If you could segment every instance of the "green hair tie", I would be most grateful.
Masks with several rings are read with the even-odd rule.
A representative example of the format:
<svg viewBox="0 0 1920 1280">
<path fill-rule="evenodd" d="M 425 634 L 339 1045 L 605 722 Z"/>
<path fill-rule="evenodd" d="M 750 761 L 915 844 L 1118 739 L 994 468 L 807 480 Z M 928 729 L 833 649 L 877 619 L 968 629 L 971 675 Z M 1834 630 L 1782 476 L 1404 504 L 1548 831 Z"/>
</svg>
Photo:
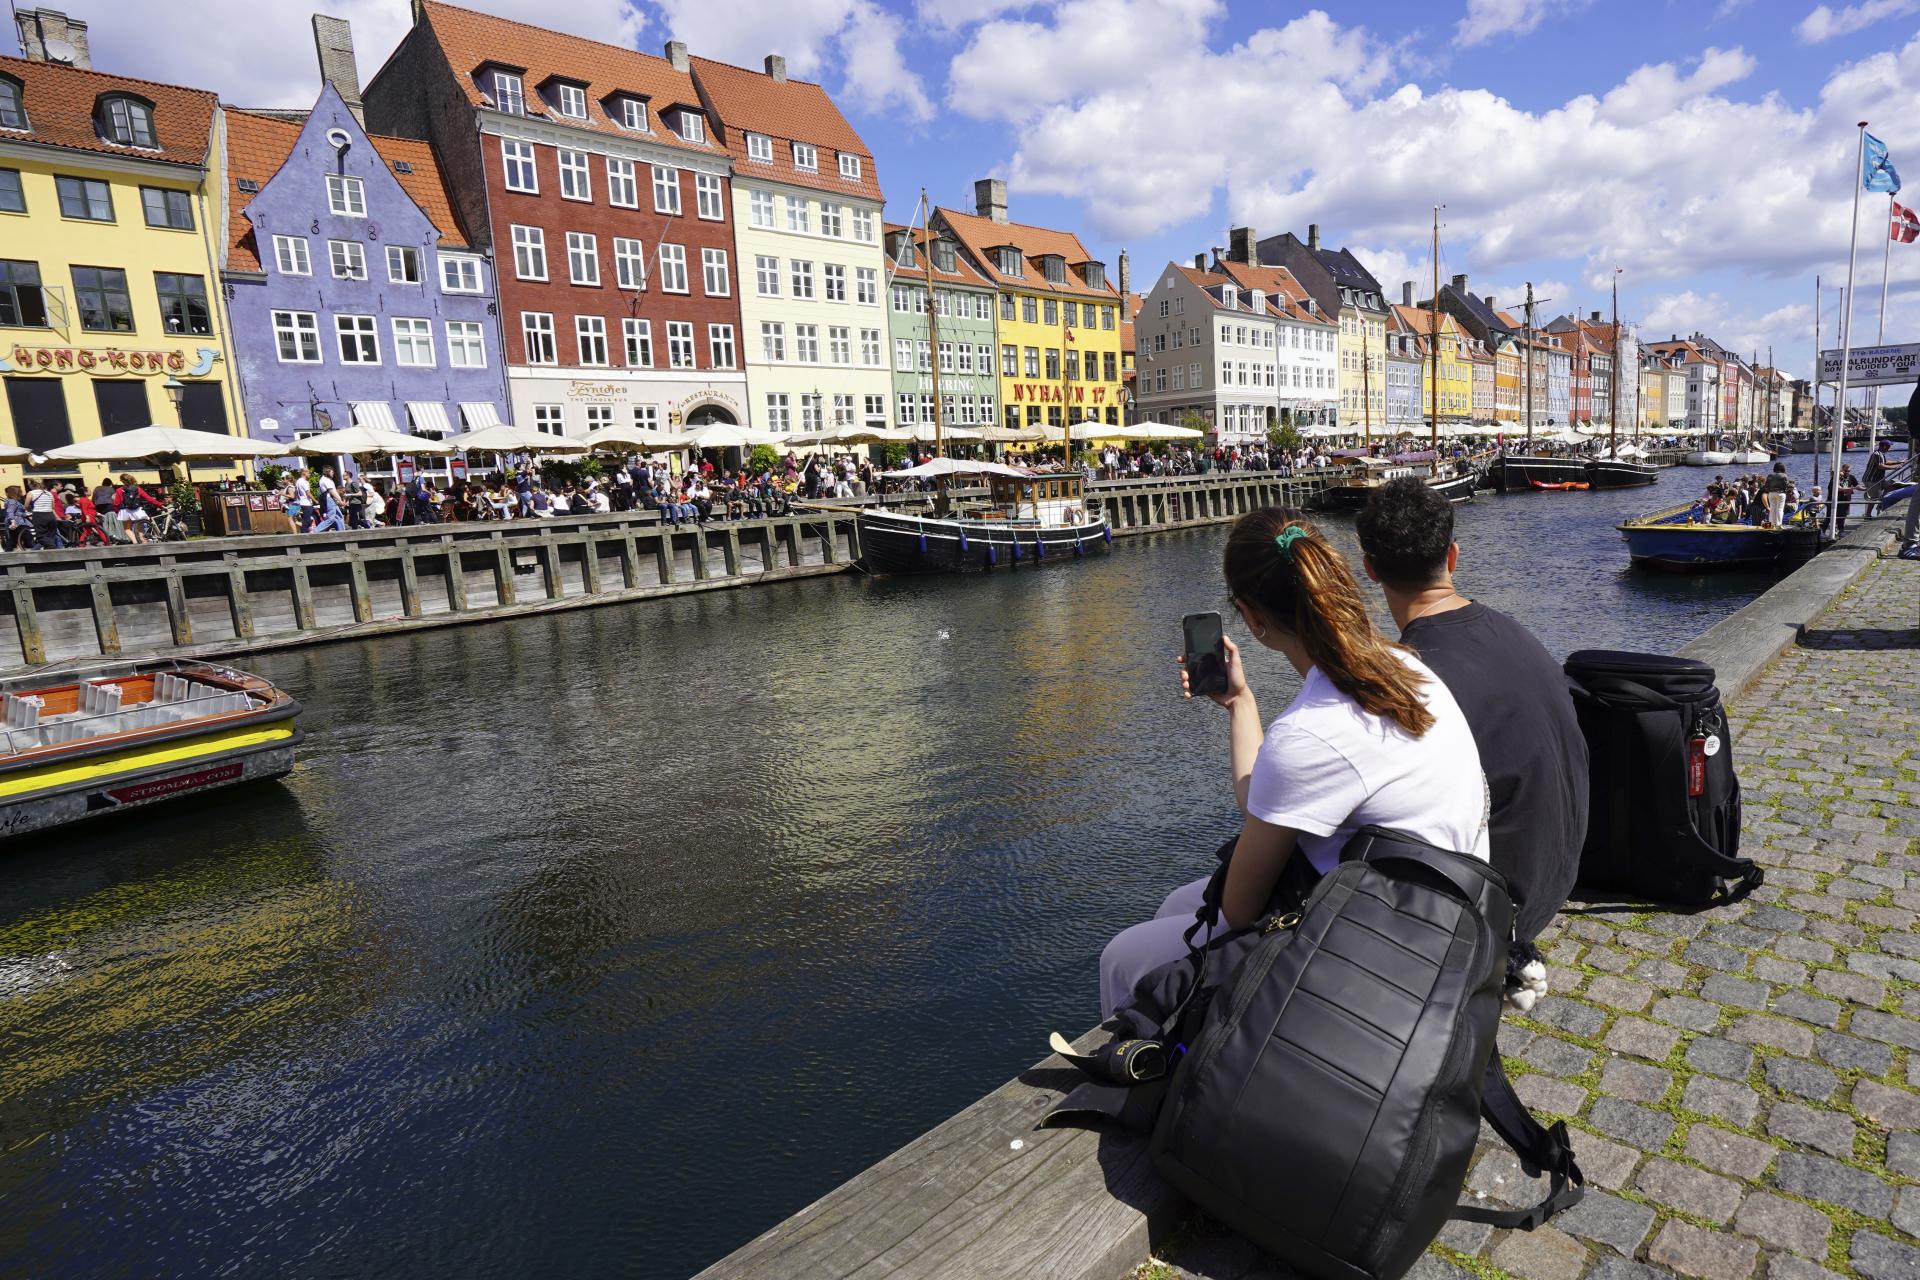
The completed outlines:
<svg viewBox="0 0 1920 1280">
<path fill-rule="evenodd" d="M 1292 543 L 1309 536 L 1308 530 L 1303 525 L 1294 525 L 1286 528 L 1273 539 L 1277 546 L 1287 559 L 1292 560 Z"/>
</svg>

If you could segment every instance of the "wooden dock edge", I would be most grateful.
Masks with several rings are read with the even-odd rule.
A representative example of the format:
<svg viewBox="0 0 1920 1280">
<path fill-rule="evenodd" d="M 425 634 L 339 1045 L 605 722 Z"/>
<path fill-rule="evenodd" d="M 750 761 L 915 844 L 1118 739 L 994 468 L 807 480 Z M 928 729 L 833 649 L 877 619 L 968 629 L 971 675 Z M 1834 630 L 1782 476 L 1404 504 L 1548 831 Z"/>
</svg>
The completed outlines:
<svg viewBox="0 0 1920 1280">
<path fill-rule="evenodd" d="M 1150 1172 L 1145 1136 L 1070 1128 L 1037 1129 L 1041 1116 L 1083 1078 L 1057 1055 L 1051 1056 L 700 1273 L 694 1280 L 856 1280 L 1114 1280 L 1136 1267 L 1186 1217 L 1186 1203 Z M 1080 1038 L 1083 1047 L 1105 1039 L 1097 1029 Z"/>
</svg>

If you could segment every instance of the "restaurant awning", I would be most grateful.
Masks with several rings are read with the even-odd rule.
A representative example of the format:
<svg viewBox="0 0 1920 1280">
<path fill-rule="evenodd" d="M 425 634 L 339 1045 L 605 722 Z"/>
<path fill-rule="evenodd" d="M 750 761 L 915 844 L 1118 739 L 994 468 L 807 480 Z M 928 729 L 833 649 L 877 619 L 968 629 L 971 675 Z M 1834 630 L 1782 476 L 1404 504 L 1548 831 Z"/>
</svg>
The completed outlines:
<svg viewBox="0 0 1920 1280">
<path fill-rule="evenodd" d="M 501 422 L 495 406 L 492 402 L 461 402 L 460 409 L 465 431 L 476 431 L 484 427 L 495 425 Z"/>
<path fill-rule="evenodd" d="M 383 401 L 367 402 L 358 401 L 349 403 L 354 426 L 367 427 L 390 432 L 400 432 L 389 403 Z"/>
<path fill-rule="evenodd" d="M 445 411 L 445 406 L 440 401 L 426 402 L 405 402 L 414 433 L 430 436 L 437 439 L 453 432 Z"/>
</svg>

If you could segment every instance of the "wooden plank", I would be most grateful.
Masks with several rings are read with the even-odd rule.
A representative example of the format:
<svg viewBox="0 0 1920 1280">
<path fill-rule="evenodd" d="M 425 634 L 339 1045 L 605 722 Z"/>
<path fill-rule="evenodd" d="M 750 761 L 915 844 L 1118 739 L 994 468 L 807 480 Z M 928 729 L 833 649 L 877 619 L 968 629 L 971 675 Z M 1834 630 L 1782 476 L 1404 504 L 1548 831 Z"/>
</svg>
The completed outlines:
<svg viewBox="0 0 1920 1280">
<path fill-rule="evenodd" d="M 373 614 L 369 583 L 364 560 L 357 555 L 349 561 L 349 584 L 353 613 L 357 623 L 371 622 Z"/>
<path fill-rule="evenodd" d="M 118 656 L 121 652 L 121 645 L 109 589 L 103 577 L 96 576 L 89 584 L 90 607 L 100 651 L 103 656 Z"/>
<path fill-rule="evenodd" d="M 953 1280 L 1116 1280 L 1141 1262 L 1185 1213 L 1184 1202 L 1152 1174 L 1143 1135 L 1073 1129 L 1036 1130 L 1035 1122 L 1082 1077 L 1053 1055 L 698 1275 L 694 1280 L 736 1280 L 773 1275 L 792 1280 Z M 1104 1032 L 1081 1037 L 1083 1046 L 1104 1039 Z"/>
<path fill-rule="evenodd" d="M 825 518 L 822 544 L 823 564 L 836 564 L 839 560 L 837 541 L 836 520 L 830 515 Z"/>
<path fill-rule="evenodd" d="M 236 639 L 249 640 L 255 638 L 256 632 L 244 569 L 230 552 L 226 557 L 227 567 L 228 602 Z"/>
<path fill-rule="evenodd" d="M 583 553 L 582 578 L 585 592 L 590 595 L 598 595 L 601 591 L 601 578 L 597 544 L 591 528 L 582 537 L 580 543 Z"/>
<path fill-rule="evenodd" d="M 697 523 L 691 527 L 692 563 L 695 581 L 705 581 L 711 576 L 707 553 L 708 549 L 705 529 Z"/>
<path fill-rule="evenodd" d="M 639 587 L 638 574 L 638 551 L 636 535 L 629 529 L 624 532 L 618 544 L 623 584 L 626 589 L 631 590 Z"/>
<path fill-rule="evenodd" d="M 421 617 L 422 609 L 420 599 L 417 567 L 412 547 L 404 547 L 399 554 L 399 584 L 403 613 L 407 617 Z"/>
<path fill-rule="evenodd" d="M 661 527 L 654 536 L 654 546 L 657 563 L 657 573 L 660 584 L 665 585 L 675 582 L 675 561 L 673 545 L 673 534 L 671 528 Z"/>
<path fill-rule="evenodd" d="M 171 569 L 165 574 L 164 585 L 170 627 L 173 643 L 177 646 L 187 646 L 193 643 L 192 622 L 184 590 L 183 575 L 176 569 Z"/>
<path fill-rule="evenodd" d="M 496 534 L 494 543 L 495 559 L 494 569 L 496 588 L 496 605 L 509 606 L 516 603 L 514 572 L 509 547 L 500 535 Z"/>
<path fill-rule="evenodd" d="M 468 607 L 468 596 L 462 556 L 459 543 L 452 536 L 444 536 L 441 540 L 446 556 L 446 588 L 449 610 L 456 613 L 466 611 Z"/>
<path fill-rule="evenodd" d="M 563 596 L 558 561 L 558 543 L 551 537 L 544 537 L 535 544 L 533 549 L 538 559 L 547 600 L 558 600 Z"/>
<path fill-rule="evenodd" d="M 17 633 L 24 661 L 29 664 L 40 664 L 46 661 L 44 643 L 32 587 L 27 582 L 23 574 L 13 573 L 10 577 Z"/>
<path fill-rule="evenodd" d="M 726 574 L 731 577 L 742 577 L 740 535 L 737 527 L 729 525 L 724 534 L 723 554 Z"/>
<path fill-rule="evenodd" d="M 306 565 L 296 558 L 290 565 L 291 573 L 294 620 L 297 630 L 311 630 L 316 626 L 312 589 Z"/>
</svg>

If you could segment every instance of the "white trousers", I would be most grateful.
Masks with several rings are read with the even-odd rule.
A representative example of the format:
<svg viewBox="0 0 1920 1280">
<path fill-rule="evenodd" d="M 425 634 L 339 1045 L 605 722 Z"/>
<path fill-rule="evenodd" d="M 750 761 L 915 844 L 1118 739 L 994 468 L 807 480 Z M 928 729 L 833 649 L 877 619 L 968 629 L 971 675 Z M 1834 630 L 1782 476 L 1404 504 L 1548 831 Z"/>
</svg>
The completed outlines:
<svg viewBox="0 0 1920 1280">
<path fill-rule="evenodd" d="M 1100 966 L 1100 1016 L 1104 1020 L 1129 999 L 1138 980 L 1157 968 L 1188 953 L 1182 934 L 1193 922 L 1202 902 L 1207 876 L 1176 889 L 1166 897 L 1153 919 L 1131 926 L 1113 938 L 1103 950 Z M 1205 929 L 1195 936 L 1195 943 L 1204 944 L 1212 935 Z"/>
<path fill-rule="evenodd" d="M 1784 516 L 1787 495 L 1783 492 L 1766 492 L 1764 496 L 1769 520 L 1772 525 L 1779 527 L 1784 524 Z"/>
</svg>

